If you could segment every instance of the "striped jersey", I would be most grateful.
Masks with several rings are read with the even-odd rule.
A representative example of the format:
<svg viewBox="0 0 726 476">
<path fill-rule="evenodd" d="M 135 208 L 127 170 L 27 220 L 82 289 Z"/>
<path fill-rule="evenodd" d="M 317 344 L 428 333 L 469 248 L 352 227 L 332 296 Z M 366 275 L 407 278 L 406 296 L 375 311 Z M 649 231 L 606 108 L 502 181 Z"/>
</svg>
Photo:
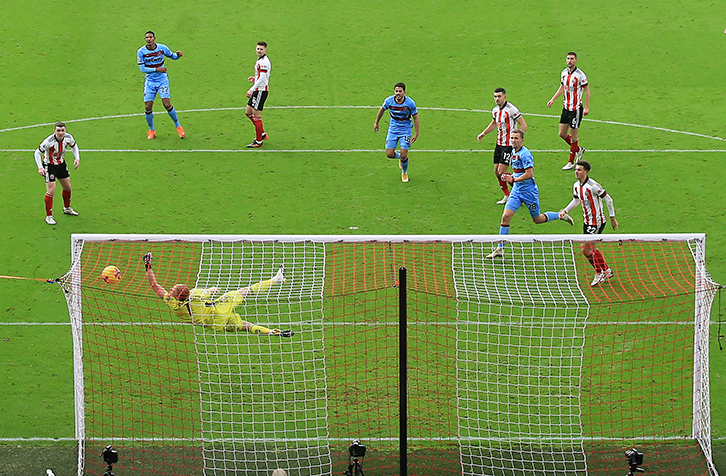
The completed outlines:
<svg viewBox="0 0 726 476">
<path fill-rule="evenodd" d="M 154 79 L 162 77 L 168 74 L 155 71 L 155 68 L 164 66 L 165 57 L 168 57 L 174 60 L 178 59 L 178 55 L 174 53 L 165 45 L 157 43 L 155 49 L 149 50 L 147 44 L 137 50 L 137 63 L 142 72 L 146 73 L 148 77 Z"/>
<path fill-rule="evenodd" d="M 599 226 L 607 222 L 607 218 L 604 213 L 603 204 L 603 199 L 608 195 L 604 188 L 596 181 L 588 177 L 586 181 L 582 184 L 578 179 L 573 186 L 573 195 L 575 201 L 581 203 L 583 212 L 583 220 L 584 224 L 594 226 Z M 614 217 L 614 207 L 609 201 L 608 206 L 610 212 Z"/>
<path fill-rule="evenodd" d="M 495 106 L 492 110 L 492 117 L 497 127 L 497 139 L 496 144 L 502 146 L 511 146 L 511 133 L 516 127 L 516 122 L 522 115 L 516 106 L 506 101 L 503 107 Z"/>
<path fill-rule="evenodd" d="M 518 151 L 513 150 L 511 165 L 513 169 L 513 176 L 516 178 L 525 174 L 528 168 L 534 168 L 534 160 L 531 151 L 522 145 L 522 148 Z M 518 181 L 513 183 L 512 190 L 520 193 L 537 192 L 538 190 L 534 177 L 523 181 Z"/>
<path fill-rule="evenodd" d="M 415 101 L 408 96 L 404 96 L 404 101 L 400 104 L 396 102 L 394 94 L 385 99 L 381 107 L 389 112 L 391 120 L 389 123 L 389 131 L 395 133 L 410 134 L 412 126 L 412 117 L 418 113 Z"/>
<path fill-rule="evenodd" d="M 264 55 L 256 61 L 254 68 L 255 70 L 253 76 L 254 78 L 254 82 L 250 90 L 255 91 L 269 91 L 269 83 L 271 64 L 269 57 Z"/>
<path fill-rule="evenodd" d="M 64 163 L 64 156 L 66 149 L 73 148 L 76 144 L 75 140 L 70 134 L 66 133 L 62 141 L 58 141 L 54 133 L 49 136 L 39 145 L 38 149 L 43 156 L 43 164 L 59 165 Z"/>
<path fill-rule="evenodd" d="M 574 111 L 578 109 L 582 102 L 583 88 L 588 85 L 588 81 L 584 72 L 577 67 L 573 72 L 569 72 L 569 68 L 565 68 L 561 74 L 561 83 L 564 87 L 563 104 L 564 109 L 570 111 Z"/>
</svg>

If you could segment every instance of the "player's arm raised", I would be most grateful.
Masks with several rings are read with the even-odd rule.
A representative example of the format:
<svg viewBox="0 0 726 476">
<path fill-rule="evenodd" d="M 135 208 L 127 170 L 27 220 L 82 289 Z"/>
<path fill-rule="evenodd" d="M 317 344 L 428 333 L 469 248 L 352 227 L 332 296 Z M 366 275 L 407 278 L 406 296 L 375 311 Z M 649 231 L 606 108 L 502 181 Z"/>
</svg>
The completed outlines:
<svg viewBox="0 0 726 476">
<path fill-rule="evenodd" d="M 146 276 L 150 286 L 154 291 L 159 298 L 163 299 L 167 294 L 166 289 L 159 285 L 156 278 L 152 268 L 151 263 L 153 256 L 151 253 L 145 253 L 142 258 L 145 265 L 146 271 Z"/>
</svg>

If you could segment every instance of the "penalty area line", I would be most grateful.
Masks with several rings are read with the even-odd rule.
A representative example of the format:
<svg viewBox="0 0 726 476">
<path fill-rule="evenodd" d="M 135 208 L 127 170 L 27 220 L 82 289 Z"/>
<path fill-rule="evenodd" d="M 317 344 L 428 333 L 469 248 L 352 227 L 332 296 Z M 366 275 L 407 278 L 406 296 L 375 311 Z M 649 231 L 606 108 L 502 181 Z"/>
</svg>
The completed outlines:
<svg viewBox="0 0 726 476">
<path fill-rule="evenodd" d="M 82 149 L 84 153 L 247 153 L 251 154 L 268 153 L 382 153 L 384 149 L 256 149 L 252 150 L 242 149 Z M 639 153 L 724 153 L 726 149 L 710 149 L 706 150 L 686 149 L 642 149 L 638 150 L 632 149 L 587 149 L 587 153 L 618 153 L 622 154 Z M 413 149 L 414 153 L 491 153 L 491 150 L 473 149 Z M 561 153 L 567 149 L 529 149 L 534 153 Z M 37 149 L 0 149 L 2 153 L 16 152 L 27 153 L 33 152 Z"/>
<path fill-rule="evenodd" d="M 654 126 L 588 118 L 585 121 L 597 123 L 630 127 L 640 128 L 687 135 L 726 142 L 726 138 L 717 137 L 698 133 Z M 343 105 L 339 106 L 309 105 L 290 105 L 286 106 L 268 106 L 267 109 L 353 109 L 378 109 L 380 106 L 365 106 Z M 90 121 L 143 116 L 145 113 L 131 113 L 129 114 L 122 114 L 74 119 L 63 121 L 69 123 L 86 122 Z M 488 114 L 491 110 L 456 108 L 426 107 L 419 107 L 418 109 L 426 111 L 463 112 L 467 113 Z M 227 111 L 240 111 L 245 110 L 246 106 L 241 107 L 227 107 L 178 110 L 178 113 L 210 112 Z M 0 129 L 0 133 L 40 127 L 52 126 L 54 122 L 37 124 Z M 558 118 L 558 115 L 528 113 L 521 112 L 525 116 L 548 118 Z M 154 111 L 153 115 L 166 114 L 166 111 Z"/>
</svg>

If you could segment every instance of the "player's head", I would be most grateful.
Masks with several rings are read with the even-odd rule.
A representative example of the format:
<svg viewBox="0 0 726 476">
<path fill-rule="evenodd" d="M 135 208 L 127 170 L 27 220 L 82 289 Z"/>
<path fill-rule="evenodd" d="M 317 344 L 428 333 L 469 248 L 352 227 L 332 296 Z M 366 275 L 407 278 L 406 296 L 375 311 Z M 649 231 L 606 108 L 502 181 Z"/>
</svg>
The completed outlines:
<svg viewBox="0 0 726 476">
<path fill-rule="evenodd" d="M 54 126 L 54 130 L 56 137 L 58 140 L 62 140 L 65 135 L 66 131 L 66 126 L 64 122 L 58 121 Z"/>
<path fill-rule="evenodd" d="M 566 60 L 568 68 L 572 68 L 576 65 L 578 60 L 577 55 L 574 51 L 569 51 L 566 56 Z"/>
<path fill-rule="evenodd" d="M 400 82 L 395 84 L 394 88 L 394 92 L 395 100 L 402 104 L 403 100 L 403 99 L 406 94 L 406 88 L 404 82 Z"/>
<path fill-rule="evenodd" d="M 190 293 L 189 288 L 184 284 L 177 284 L 170 289 L 169 295 L 181 302 L 184 302 L 188 300 Z"/>
<path fill-rule="evenodd" d="M 525 132 L 519 129 L 516 129 L 511 132 L 511 141 L 513 146 L 515 150 L 517 150 L 521 149 L 524 138 Z"/>
<path fill-rule="evenodd" d="M 591 170 L 591 166 L 588 161 L 582 160 L 578 160 L 575 165 L 578 166 L 580 166 L 585 170 L 589 172 Z"/>
<path fill-rule="evenodd" d="M 258 41 L 256 47 L 256 52 L 258 57 L 261 58 L 266 55 L 267 49 L 267 43 L 264 41 Z"/>
<path fill-rule="evenodd" d="M 494 90 L 494 99 L 496 104 L 501 107 L 505 104 L 506 100 L 506 92 L 504 88 L 499 87 Z"/>
<path fill-rule="evenodd" d="M 145 40 L 148 46 L 155 44 L 155 33 L 152 31 L 147 31 L 145 34 Z"/>
<path fill-rule="evenodd" d="M 583 182 L 588 179 L 588 174 L 591 168 L 589 162 L 582 160 L 576 162 L 575 167 L 575 175 L 578 181 Z"/>
</svg>

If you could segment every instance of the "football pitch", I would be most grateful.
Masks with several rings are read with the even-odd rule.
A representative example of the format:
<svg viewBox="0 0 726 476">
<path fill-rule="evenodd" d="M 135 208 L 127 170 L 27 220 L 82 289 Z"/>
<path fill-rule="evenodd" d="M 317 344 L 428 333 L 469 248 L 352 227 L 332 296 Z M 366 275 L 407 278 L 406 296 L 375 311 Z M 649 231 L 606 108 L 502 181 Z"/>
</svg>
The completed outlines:
<svg viewBox="0 0 726 476">
<path fill-rule="evenodd" d="M 569 202 L 575 174 L 559 170 L 566 160 L 565 143 L 557 137 L 559 100 L 548 110 L 567 51 L 575 50 L 592 88 L 591 112 L 582 124 L 580 141 L 593 168 L 591 174 L 614 198 L 621 233 L 706 232 L 707 267 L 716 282 L 726 283 L 724 190 L 726 121 L 722 88 L 724 36 L 719 5 L 705 2 L 673 3 L 590 2 L 573 13 L 570 2 L 536 0 L 519 4 L 432 1 L 414 4 L 379 2 L 287 2 L 272 0 L 264 4 L 164 1 L 153 4 L 74 1 L 64 4 L 10 2 L 2 7 L 7 16 L 0 42 L 4 66 L 0 125 L 3 220 L 0 275 L 42 278 L 60 277 L 69 268 L 71 233 L 278 234 L 496 234 L 499 228 L 501 192 L 492 174 L 493 135 L 477 143 L 476 136 L 491 121 L 492 91 L 501 85 L 529 124 L 525 145 L 533 151 L 543 210 L 560 210 Z M 66 304 L 59 287 L 37 281 L 1 279 L 0 298 L 6 307 L 0 322 L 0 394 L 6 398 L 0 425 L 0 474 L 42 474 L 74 436 L 72 347 Z M 43 223 L 43 184 L 33 161 L 33 151 L 58 120 L 66 121 L 81 150 L 81 166 L 72 172 L 74 217 L 63 216 L 59 191 L 55 203 L 56 227 Z M 155 104 L 157 139 L 147 141 L 142 99 L 143 78 L 134 58 L 147 30 L 155 30 L 158 42 L 185 53 L 181 60 L 168 62 L 172 101 L 188 136 L 180 141 L 158 98 Z M 378 134 L 372 131 L 376 110 L 400 80 L 419 107 L 422 134 L 410 151 L 410 183 L 401 184 L 398 166 L 383 153 L 387 117 Z M 266 40 L 272 64 L 270 95 L 263 116 L 269 137 L 262 150 L 245 150 L 255 131 L 244 112 L 256 41 Z M 726 472 L 726 399 L 721 393 L 726 365 L 713 325 L 711 343 L 712 428 L 716 466 Z M 521 209 L 513 220 L 511 234 L 580 232 L 581 217 L 576 210 L 574 229 L 561 222 L 536 226 Z M 712 319 L 724 310 L 717 296 Z"/>
</svg>

